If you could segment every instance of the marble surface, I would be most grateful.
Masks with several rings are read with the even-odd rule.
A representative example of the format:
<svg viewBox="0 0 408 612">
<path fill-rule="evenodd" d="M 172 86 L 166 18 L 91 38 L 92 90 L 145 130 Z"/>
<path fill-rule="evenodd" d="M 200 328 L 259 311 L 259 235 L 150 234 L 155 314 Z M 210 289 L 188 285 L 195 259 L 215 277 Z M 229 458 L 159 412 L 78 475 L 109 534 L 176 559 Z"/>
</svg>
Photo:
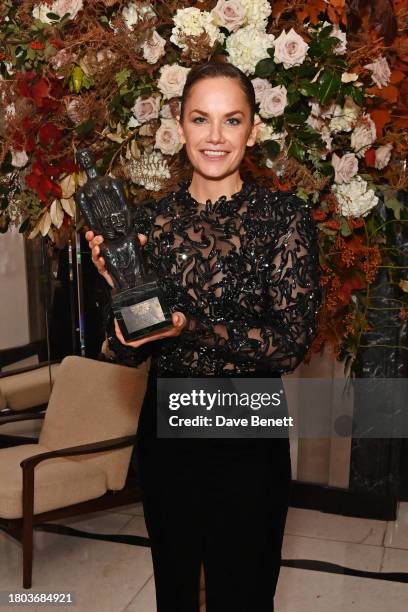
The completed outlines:
<svg viewBox="0 0 408 612">
<path fill-rule="evenodd" d="M 32 592 L 73 592 L 76 599 L 75 612 L 156 612 L 154 580 L 150 548 L 37 531 L 34 538 L 34 564 Z M 311 559 L 370 572 L 408 572 L 408 503 L 401 503 L 397 521 L 389 523 L 341 516 L 290 507 L 283 546 L 283 559 Z M 355 612 L 382 612 L 386 609 L 393 612 L 407 612 L 408 584 L 371 578 L 364 578 L 282 566 L 276 597 L 275 612 L 342 612 L 349 609 Z M 147 536 L 141 503 L 110 511 L 55 521 L 73 528 L 99 534 Z M 21 588 L 21 573 L 22 553 L 20 545 L 4 532 L 0 532 L 0 591 L 29 592 Z M 30 606 L 30 610 L 44 611 L 44 607 Z M 58 606 L 61 611 L 73 609 L 67 606 Z M 8 608 L 0 605 L 0 610 Z"/>
</svg>

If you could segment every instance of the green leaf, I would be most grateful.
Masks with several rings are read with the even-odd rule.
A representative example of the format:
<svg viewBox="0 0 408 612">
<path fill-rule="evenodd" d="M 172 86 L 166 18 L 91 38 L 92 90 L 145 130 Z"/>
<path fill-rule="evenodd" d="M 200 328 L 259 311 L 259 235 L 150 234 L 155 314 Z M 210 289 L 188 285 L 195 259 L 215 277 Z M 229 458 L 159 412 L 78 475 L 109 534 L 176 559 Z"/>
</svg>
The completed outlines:
<svg viewBox="0 0 408 612">
<path fill-rule="evenodd" d="M 362 88 L 353 86 L 351 90 L 351 94 L 352 98 L 356 104 L 360 106 L 364 106 L 365 102 L 365 97 L 364 92 Z"/>
<path fill-rule="evenodd" d="M 127 80 L 130 76 L 131 72 L 128 68 L 124 68 L 124 69 L 117 73 L 116 73 L 114 77 L 118 87 L 121 87 Z"/>
<path fill-rule="evenodd" d="M 302 144 L 301 143 L 296 141 L 292 141 L 288 151 L 288 155 L 294 157 L 299 161 L 303 163 L 305 160 L 306 155 L 306 151 Z"/>
<path fill-rule="evenodd" d="M 397 199 L 395 191 L 391 189 L 383 190 L 384 199 L 384 203 L 386 207 L 392 209 L 394 213 L 395 218 L 400 221 L 401 211 L 401 202 Z"/>
<path fill-rule="evenodd" d="M 318 98 L 320 103 L 323 105 L 329 102 L 333 98 L 337 95 L 341 86 L 341 79 L 340 75 L 335 72 L 331 70 L 325 69 L 319 80 L 320 85 Z"/>
<path fill-rule="evenodd" d="M 298 85 L 300 94 L 307 97 L 318 97 L 319 93 L 319 84 L 315 82 L 316 83 L 311 83 L 309 80 L 303 79 L 301 80 L 300 80 Z"/>
<path fill-rule="evenodd" d="M 280 153 L 280 146 L 278 142 L 274 140 L 268 140 L 263 143 L 264 144 L 270 158 L 273 159 Z"/>
<path fill-rule="evenodd" d="M 344 217 L 341 217 L 340 220 L 340 232 L 342 236 L 346 237 L 352 234 L 349 225 L 347 221 Z"/>
<path fill-rule="evenodd" d="M 46 14 L 47 18 L 53 21 L 58 21 L 60 20 L 60 16 L 57 14 L 50 12 Z"/>
<path fill-rule="evenodd" d="M 266 78 L 273 74 L 276 67 L 274 62 L 271 58 L 267 58 L 259 61 L 256 66 L 255 71 L 255 76 L 261 78 Z"/>
</svg>

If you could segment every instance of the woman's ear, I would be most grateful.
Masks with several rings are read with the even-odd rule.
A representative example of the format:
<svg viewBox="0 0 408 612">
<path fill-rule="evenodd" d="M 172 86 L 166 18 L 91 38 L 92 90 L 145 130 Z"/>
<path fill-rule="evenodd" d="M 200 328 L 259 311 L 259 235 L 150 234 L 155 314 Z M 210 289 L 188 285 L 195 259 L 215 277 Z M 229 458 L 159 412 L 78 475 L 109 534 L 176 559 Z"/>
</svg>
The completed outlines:
<svg viewBox="0 0 408 612">
<path fill-rule="evenodd" d="M 184 145 L 186 141 L 185 139 L 184 132 L 180 118 L 180 117 L 178 114 L 176 117 L 176 122 L 177 128 L 179 135 L 180 143 Z"/>
<path fill-rule="evenodd" d="M 257 135 L 262 124 L 262 122 L 258 114 L 255 114 L 254 119 L 254 123 L 252 127 L 247 141 L 247 145 L 245 146 L 254 146 L 256 142 Z"/>
</svg>

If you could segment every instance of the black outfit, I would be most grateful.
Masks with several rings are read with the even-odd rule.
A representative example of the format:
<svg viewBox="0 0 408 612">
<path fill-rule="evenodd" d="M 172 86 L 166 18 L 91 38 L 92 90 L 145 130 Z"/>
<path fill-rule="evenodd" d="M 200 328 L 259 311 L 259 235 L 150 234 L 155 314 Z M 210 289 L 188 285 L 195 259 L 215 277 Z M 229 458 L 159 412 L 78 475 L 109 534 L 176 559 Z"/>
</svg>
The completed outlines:
<svg viewBox="0 0 408 612">
<path fill-rule="evenodd" d="M 150 356 L 152 360 L 147 392 L 142 406 L 135 452 L 141 481 L 146 524 L 151 542 L 158 612 L 198 612 L 198 587 L 201 562 L 205 570 L 207 612 L 271 612 L 280 566 L 281 546 L 289 499 L 291 474 L 289 438 L 255 439 L 166 439 L 156 437 L 156 376 L 194 377 L 213 376 L 280 377 L 283 373 L 293 371 L 302 360 L 315 333 L 316 313 L 322 296 L 319 283 L 316 232 L 310 205 L 290 193 L 272 192 L 256 183 L 244 182 L 240 191 L 228 199 L 224 195 L 214 203 L 199 204 L 189 193 L 187 181 L 179 189 L 159 201 L 148 202 L 135 210 L 135 230 L 149 235 L 145 251 L 149 266 L 157 272 L 171 310 L 184 312 L 188 319 L 188 325 L 178 337 L 150 342 L 136 349 L 121 345 L 114 332 L 112 312 L 108 316 L 107 327 L 110 346 L 121 363 L 136 365 Z"/>
</svg>

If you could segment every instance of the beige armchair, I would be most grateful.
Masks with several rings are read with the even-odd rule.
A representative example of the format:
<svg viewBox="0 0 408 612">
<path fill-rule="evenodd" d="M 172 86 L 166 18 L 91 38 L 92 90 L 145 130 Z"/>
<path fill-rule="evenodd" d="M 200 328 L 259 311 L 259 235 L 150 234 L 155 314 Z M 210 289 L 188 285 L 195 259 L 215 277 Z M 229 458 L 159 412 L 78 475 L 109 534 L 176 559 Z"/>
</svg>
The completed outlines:
<svg viewBox="0 0 408 612">
<path fill-rule="evenodd" d="M 29 419 L 44 419 L 38 443 L 21 445 L 0 449 L 0 528 L 23 543 L 23 588 L 30 588 L 32 582 L 33 526 L 52 520 L 97 511 L 140 501 L 140 492 L 134 482 L 129 481 L 128 470 L 142 402 L 145 394 L 149 364 L 146 362 L 137 368 L 132 368 L 70 355 L 61 361 L 46 413 L 23 414 L 0 418 L 0 424 Z"/>
</svg>

